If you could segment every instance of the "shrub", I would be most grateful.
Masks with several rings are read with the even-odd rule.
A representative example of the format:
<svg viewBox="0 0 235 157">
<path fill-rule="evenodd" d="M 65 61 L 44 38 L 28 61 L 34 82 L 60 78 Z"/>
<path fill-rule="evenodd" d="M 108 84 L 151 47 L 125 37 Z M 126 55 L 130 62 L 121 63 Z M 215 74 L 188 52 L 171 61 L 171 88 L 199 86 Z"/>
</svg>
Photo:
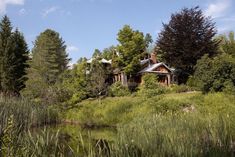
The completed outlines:
<svg viewBox="0 0 235 157">
<path fill-rule="evenodd" d="M 224 86 L 223 92 L 227 93 L 228 94 L 235 94 L 235 85 L 230 81 L 226 81 L 224 84 L 225 88 Z"/>
<path fill-rule="evenodd" d="M 200 82 L 201 81 L 197 80 L 198 79 L 193 76 L 189 76 L 188 80 L 187 81 L 186 85 L 192 89 L 193 90 L 199 91 L 200 90 L 199 86 L 200 88 Z"/>
<path fill-rule="evenodd" d="M 166 92 L 166 88 L 158 83 L 157 76 L 154 74 L 146 74 L 142 77 L 143 81 L 139 88 L 138 95 L 148 97 L 150 97 L 162 94 Z"/>
<path fill-rule="evenodd" d="M 123 96 L 127 96 L 131 94 L 128 88 L 128 87 L 123 86 L 121 83 L 122 82 L 118 82 L 114 83 L 114 84 L 110 86 L 109 93 L 110 96 L 116 96 L 118 97 Z"/>
<path fill-rule="evenodd" d="M 232 56 L 225 54 L 223 54 L 213 58 L 210 58 L 206 55 L 204 56 L 197 62 L 196 69 L 194 76 L 197 81 L 198 79 L 198 85 L 202 90 L 204 92 L 208 92 L 213 91 L 217 92 L 222 91 L 226 88 L 230 87 L 235 86 L 235 58 L 231 57 Z"/>
<path fill-rule="evenodd" d="M 191 88 L 189 86 L 185 85 L 172 85 L 172 87 L 171 87 L 173 92 L 180 93 L 191 91 Z"/>
</svg>

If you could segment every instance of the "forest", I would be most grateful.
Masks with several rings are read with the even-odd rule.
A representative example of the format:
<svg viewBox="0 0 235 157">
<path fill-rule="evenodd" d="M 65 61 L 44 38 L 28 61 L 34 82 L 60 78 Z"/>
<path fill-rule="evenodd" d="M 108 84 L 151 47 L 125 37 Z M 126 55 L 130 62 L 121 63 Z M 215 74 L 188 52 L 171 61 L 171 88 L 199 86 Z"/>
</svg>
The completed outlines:
<svg viewBox="0 0 235 157">
<path fill-rule="evenodd" d="M 55 157 L 59 156 L 116 157 L 166 157 L 170 156 L 177 157 L 222 157 L 235 156 L 235 39 L 233 31 L 218 35 L 216 25 L 210 17 L 205 16 L 199 6 L 190 8 L 184 8 L 172 14 L 168 23 L 163 23 L 161 31 L 156 39 L 152 39 L 151 34 L 142 32 L 134 29 L 129 25 L 124 25 L 117 33 L 118 44 L 109 46 L 103 50 L 95 49 L 92 58 L 81 57 L 75 64 L 71 65 L 65 42 L 59 33 L 51 29 L 46 29 L 37 36 L 32 49 L 30 51 L 23 33 L 12 25 L 8 15 L 3 16 L 0 22 L 0 157 L 31 156 L 29 157 L 48 156 Z M 141 61 L 149 58 L 152 53 L 156 54 L 157 63 L 163 63 L 172 69 L 172 73 L 178 78 L 176 82 L 166 85 L 159 82 L 161 76 L 151 73 L 141 74 L 141 83 L 137 84 L 125 85 L 120 81 L 114 81 L 114 75 L 116 71 L 125 75 L 129 83 L 139 76 L 142 66 Z"/>
</svg>

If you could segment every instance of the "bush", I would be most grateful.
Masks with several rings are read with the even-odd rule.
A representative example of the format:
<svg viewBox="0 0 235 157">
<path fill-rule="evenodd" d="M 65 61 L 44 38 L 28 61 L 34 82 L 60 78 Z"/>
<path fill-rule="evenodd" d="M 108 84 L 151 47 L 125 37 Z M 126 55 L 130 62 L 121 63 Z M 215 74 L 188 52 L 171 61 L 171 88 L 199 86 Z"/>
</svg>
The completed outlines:
<svg viewBox="0 0 235 157">
<path fill-rule="evenodd" d="M 193 90 L 200 91 L 199 85 L 200 87 L 200 82 L 201 81 L 197 80 L 198 79 L 193 76 L 189 76 L 188 80 L 187 81 L 186 85 L 192 89 Z"/>
<path fill-rule="evenodd" d="M 150 97 L 162 94 L 166 92 L 166 88 L 158 83 L 157 76 L 154 74 L 146 74 L 142 77 L 143 81 L 139 88 L 138 95 L 146 97 Z"/>
<path fill-rule="evenodd" d="M 232 56 L 225 54 L 223 54 L 210 59 L 207 55 L 204 56 L 197 62 L 196 69 L 194 76 L 195 79 L 198 80 L 198 84 L 199 88 L 201 88 L 203 92 L 211 92 L 209 91 L 219 92 L 224 90 L 229 87 L 228 86 L 232 87 L 235 86 L 235 58 L 231 57 Z"/>
<path fill-rule="evenodd" d="M 121 83 L 122 82 L 118 82 L 114 83 L 114 84 L 110 86 L 109 93 L 110 96 L 117 96 L 115 97 L 127 96 L 131 94 L 128 88 L 128 87 L 123 86 Z"/>
<path fill-rule="evenodd" d="M 185 85 L 172 85 L 172 87 L 171 87 L 173 92 L 180 93 L 191 91 L 191 88 L 189 86 Z"/>
<path fill-rule="evenodd" d="M 224 92 L 228 94 L 235 94 L 235 85 L 230 81 L 228 81 L 224 83 L 225 88 L 224 86 L 223 92 Z"/>
</svg>

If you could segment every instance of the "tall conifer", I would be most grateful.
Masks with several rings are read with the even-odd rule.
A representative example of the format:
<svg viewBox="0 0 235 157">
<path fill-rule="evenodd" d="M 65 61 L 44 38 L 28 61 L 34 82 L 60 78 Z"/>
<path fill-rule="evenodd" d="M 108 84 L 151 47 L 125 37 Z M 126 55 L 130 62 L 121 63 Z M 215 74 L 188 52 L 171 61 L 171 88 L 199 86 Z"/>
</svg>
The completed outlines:
<svg viewBox="0 0 235 157">
<path fill-rule="evenodd" d="M 27 45 L 22 34 L 18 31 L 18 29 L 14 32 L 12 32 L 12 28 L 11 23 L 8 17 L 6 16 L 5 15 L 0 23 L 0 91 L 8 95 L 17 94 L 23 87 L 24 89 L 24 83 L 26 79 L 25 77 L 26 73 L 25 71 L 28 65 L 27 66 L 28 54 L 28 50 Z"/>
<path fill-rule="evenodd" d="M 26 75 L 26 70 L 29 66 L 28 62 L 29 58 L 29 52 L 27 44 L 22 33 L 19 32 L 17 28 L 13 34 L 14 47 L 13 50 L 15 58 L 14 61 L 14 68 L 15 66 L 13 73 L 14 71 L 14 91 L 18 93 L 19 91 L 25 87 L 25 81 L 27 80 Z"/>
<path fill-rule="evenodd" d="M 68 61 L 69 63 L 68 55 L 66 52 L 66 48 L 65 43 L 62 39 L 59 34 L 53 30 L 47 29 L 38 36 L 35 42 L 34 47 L 32 51 L 32 59 L 30 65 L 29 73 L 28 75 L 29 79 L 26 84 L 26 87 L 25 94 L 29 95 L 33 97 L 44 97 L 42 96 L 46 93 L 45 89 L 46 91 L 50 86 L 55 84 L 58 78 L 58 76 L 68 68 Z"/>
<path fill-rule="evenodd" d="M 13 48 L 12 43 L 13 43 L 12 34 L 12 28 L 11 23 L 8 17 L 6 16 L 4 16 L 0 24 L 0 81 L 1 83 L 0 88 L 1 92 L 8 93 L 8 91 L 12 91 L 14 87 L 12 86 L 12 82 L 14 77 L 13 72 L 14 67 L 12 64 L 13 61 L 15 57 L 13 52 Z"/>
</svg>

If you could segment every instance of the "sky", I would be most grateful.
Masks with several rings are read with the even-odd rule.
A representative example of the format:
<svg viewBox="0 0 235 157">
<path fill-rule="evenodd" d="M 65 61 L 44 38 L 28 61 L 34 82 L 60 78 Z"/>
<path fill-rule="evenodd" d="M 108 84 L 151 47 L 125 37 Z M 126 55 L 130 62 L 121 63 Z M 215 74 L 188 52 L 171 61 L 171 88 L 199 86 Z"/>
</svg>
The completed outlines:
<svg viewBox="0 0 235 157">
<path fill-rule="evenodd" d="M 206 16 L 210 16 L 215 23 L 219 34 L 225 34 L 232 30 L 235 31 L 235 0 L 0 0 L 0 15 L 2 16 L 6 14 L 10 19 L 14 28 L 18 28 L 24 35 L 28 44 L 30 49 L 33 47 L 33 43 L 38 35 L 46 29 L 52 29 L 60 33 L 67 46 L 67 51 L 72 59 L 72 63 L 75 63 L 81 57 L 91 58 L 95 48 L 102 50 L 113 45 L 117 45 L 118 43 L 116 39 L 118 31 L 126 24 L 130 25 L 134 30 L 138 30 L 144 33 L 150 33 L 155 41 L 157 38 L 158 34 L 162 29 L 162 23 L 168 23 L 172 13 L 179 12 L 182 8 L 199 6 L 203 11 Z"/>
</svg>

